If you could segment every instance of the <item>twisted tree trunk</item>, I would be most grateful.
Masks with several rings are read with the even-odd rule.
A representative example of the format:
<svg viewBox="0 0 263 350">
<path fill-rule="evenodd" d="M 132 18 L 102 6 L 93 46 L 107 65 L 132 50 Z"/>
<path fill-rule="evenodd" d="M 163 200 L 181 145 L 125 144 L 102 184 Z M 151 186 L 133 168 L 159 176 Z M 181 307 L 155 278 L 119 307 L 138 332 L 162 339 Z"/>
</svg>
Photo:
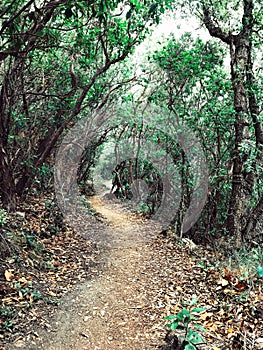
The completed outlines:
<svg viewBox="0 0 263 350">
<path fill-rule="evenodd" d="M 226 229 L 235 238 L 236 247 L 240 247 L 244 237 L 244 233 L 248 234 L 248 228 L 253 226 L 248 224 L 247 212 L 253 189 L 255 178 L 254 171 L 247 171 L 246 164 L 249 157 L 247 149 L 250 142 L 253 136 L 250 131 L 252 124 L 258 141 L 261 142 L 262 135 L 262 131 L 256 115 L 257 113 L 255 106 L 256 97 L 252 91 L 248 89 L 247 83 L 251 83 L 251 75 L 249 80 L 248 71 L 251 74 L 252 64 L 251 54 L 252 50 L 252 32 L 254 23 L 253 10 L 253 0 L 243 0 L 243 6 L 244 12 L 242 20 L 242 28 L 238 35 L 226 32 L 213 22 L 208 6 L 203 8 L 203 21 L 211 36 L 218 38 L 227 44 L 230 50 L 231 64 L 231 79 L 234 96 L 235 120 L 235 148 L 232 155 L 232 189 L 228 212 L 228 217 L 226 223 Z"/>
</svg>

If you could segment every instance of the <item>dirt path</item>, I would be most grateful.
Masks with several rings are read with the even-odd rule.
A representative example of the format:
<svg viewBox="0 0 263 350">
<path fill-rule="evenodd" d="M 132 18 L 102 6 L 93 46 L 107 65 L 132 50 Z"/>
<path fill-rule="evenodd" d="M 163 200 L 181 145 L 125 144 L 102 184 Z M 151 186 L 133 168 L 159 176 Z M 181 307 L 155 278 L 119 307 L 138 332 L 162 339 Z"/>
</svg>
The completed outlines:
<svg viewBox="0 0 263 350">
<path fill-rule="evenodd" d="M 104 200 L 99 196 L 95 196 L 91 198 L 92 207 L 106 218 L 105 223 L 107 234 L 112 236 L 113 245 L 102 250 L 101 258 L 104 267 L 97 277 L 86 283 L 79 285 L 74 292 L 65 297 L 60 308 L 54 320 L 50 320 L 50 328 L 45 332 L 40 332 L 37 342 L 28 344 L 26 349 L 65 350 L 103 350 L 126 349 L 140 350 L 153 348 L 154 344 L 147 329 L 148 325 L 145 321 L 145 311 L 149 302 L 146 295 L 147 289 L 147 280 L 149 276 L 145 276 L 145 259 L 147 255 L 149 239 L 144 238 L 152 235 L 158 229 L 150 223 L 146 224 L 138 218 L 125 211 L 121 205 L 115 202 Z"/>
<path fill-rule="evenodd" d="M 202 333 L 207 342 L 197 349 L 244 349 L 249 350 L 262 349 L 262 289 L 260 284 L 253 289 L 239 290 L 229 283 L 225 288 L 227 276 L 221 267 L 216 268 L 215 252 L 197 245 L 193 251 L 190 245 L 174 244 L 174 238 L 155 236 L 159 231 L 158 227 L 149 221 L 144 221 L 125 210 L 120 203 L 96 196 L 91 198 L 92 206 L 105 217 L 101 222 L 95 219 L 88 223 L 85 232 L 87 240 L 81 235 L 72 233 L 74 239 L 67 240 L 65 236 L 57 237 L 62 239 L 61 247 L 68 245 L 70 259 L 66 263 L 67 269 L 71 267 L 76 279 L 69 278 L 69 291 L 61 300 L 59 307 L 39 304 L 39 306 L 28 310 L 31 320 L 27 323 L 27 316 L 23 321 L 23 328 L 14 334 L 11 342 L 5 342 L 4 350 L 14 350 L 18 348 L 25 350 L 112 350 L 118 349 L 145 350 L 157 350 L 167 331 L 163 317 L 179 311 L 193 299 L 197 299 L 197 306 L 206 310 L 197 317 L 197 322 L 208 330 Z M 56 294 L 60 279 L 63 274 L 64 264 L 62 259 L 60 265 L 60 273 L 53 282 L 52 292 Z M 97 247 L 92 249 L 97 252 L 92 260 L 90 252 L 91 246 L 88 238 L 96 235 Z M 78 278 L 80 272 L 85 274 L 82 280 Z M 38 310 L 43 305 L 43 314 Z M 244 299 L 244 291 L 249 298 Z M 35 328 L 32 324 L 32 317 L 35 322 Z M 76 253 L 71 260 L 74 249 Z M 41 283 L 50 282 L 44 279 Z"/>
</svg>

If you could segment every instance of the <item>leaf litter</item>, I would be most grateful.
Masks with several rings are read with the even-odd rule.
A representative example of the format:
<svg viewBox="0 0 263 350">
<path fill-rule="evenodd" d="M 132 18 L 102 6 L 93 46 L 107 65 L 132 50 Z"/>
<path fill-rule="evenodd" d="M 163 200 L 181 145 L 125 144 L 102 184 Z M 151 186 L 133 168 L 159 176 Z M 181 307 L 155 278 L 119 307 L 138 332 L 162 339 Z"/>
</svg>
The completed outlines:
<svg viewBox="0 0 263 350">
<path fill-rule="evenodd" d="M 205 311 L 196 314 L 197 323 L 207 330 L 199 331 L 207 343 L 197 349 L 263 349 L 262 334 L 263 300 L 261 278 L 254 278 L 252 287 L 251 281 L 221 267 L 219 263 L 224 257 L 207 248 L 193 245 L 189 242 L 177 242 L 172 236 L 164 237 L 158 234 L 158 227 L 153 223 L 128 211 L 120 202 L 107 200 L 97 196 L 90 199 L 95 209 L 102 213 L 89 229 L 100 232 L 104 230 L 127 242 L 125 246 L 99 247 L 71 230 L 65 223 L 61 224 L 51 236 L 46 235 L 47 227 L 54 218 L 45 218 L 47 197 L 44 201 L 32 202 L 29 208 L 20 208 L 19 212 L 27 214 L 19 216 L 19 223 L 16 227 L 12 226 L 12 234 L 17 236 L 17 244 L 24 247 L 21 256 L 10 256 L 2 266 L 0 287 L 2 303 L 1 332 L 2 347 L 7 350 L 16 348 L 57 350 L 64 349 L 172 349 L 169 343 L 174 335 L 168 331 L 164 317 L 178 313 L 195 297 L 198 307 L 203 307 Z M 38 247 L 34 241 L 29 241 L 33 231 L 43 246 Z"/>
</svg>

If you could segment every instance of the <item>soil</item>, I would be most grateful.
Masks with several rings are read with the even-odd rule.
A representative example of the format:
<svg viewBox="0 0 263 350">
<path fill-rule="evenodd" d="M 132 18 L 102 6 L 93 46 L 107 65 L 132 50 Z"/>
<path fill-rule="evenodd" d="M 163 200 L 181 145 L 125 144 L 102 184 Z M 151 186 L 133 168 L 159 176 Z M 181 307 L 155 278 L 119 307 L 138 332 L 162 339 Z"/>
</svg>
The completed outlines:
<svg viewBox="0 0 263 350">
<path fill-rule="evenodd" d="M 94 271 L 87 269 L 90 275 L 69 288 L 62 298 L 58 307 L 52 307 L 49 313 L 43 310 L 43 315 L 35 318 L 35 328 L 30 322 L 28 331 L 21 332 L 21 337 L 15 335 L 15 340 L 4 344 L 4 350 L 13 350 L 18 348 L 25 350 L 111 350 L 123 349 L 142 350 L 160 349 L 162 343 L 165 349 L 175 349 L 164 344 L 163 340 L 167 334 L 164 316 L 177 313 L 195 297 L 198 301 L 198 307 L 205 307 L 206 311 L 196 316 L 198 322 L 206 328 L 207 332 L 201 332 L 207 341 L 197 349 L 261 349 L 262 321 L 262 290 L 260 284 L 251 289 L 247 283 L 236 283 L 237 277 L 226 273 L 222 268 L 213 266 L 214 252 L 191 244 L 179 245 L 168 237 L 160 237 L 160 228 L 154 223 L 130 212 L 120 201 L 109 199 L 103 195 L 96 195 L 89 198 L 93 208 L 101 214 L 101 219 L 86 229 L 86 241 L 95 234 L 101 238 L 96 244 L 96 258 Z M 73 245 L 68 248 L 72 260 Z M 76 250 L 76 255 L 86 252 Z M 76 234 L 75 240 L 83 240 Z M 65 239 L 63 235 L 58 239 Z M 107 238 L 103 243 L 103 237 Z M 76 274 L 80 273 L 76 268 Z"/>
<path fill-rule="evenodd" d="M 153 237 L 153 233 L 159 229 L 150 222 L 146 224 L 144 220 L 126 211 L 120 203 L 102 199 L 102 196 L 94 196 L 89 199 L 93 208 L 102 215 L 107 232 L 107 237 L 112 236 L 112 244 L 101 249 L 100 263 L 103 267 L 100 273 L 95 278 L 77 286 L 74 291 L 63 298 L 59 309 L 55 317 L 49 321 L 49 329 L 45 331 L 40 330 L 37 339 L 25 344 L 21 342 L 14 344 L 14 348 L 55 350 L 116 349 L 147 349 L 152 347 L 153 342 L 147 329 L 144 312 L 147 302 L 145 298 L 145 281 L 141 282 L 143 266 L 149 251 L 149 236 Z"/>
</svg>

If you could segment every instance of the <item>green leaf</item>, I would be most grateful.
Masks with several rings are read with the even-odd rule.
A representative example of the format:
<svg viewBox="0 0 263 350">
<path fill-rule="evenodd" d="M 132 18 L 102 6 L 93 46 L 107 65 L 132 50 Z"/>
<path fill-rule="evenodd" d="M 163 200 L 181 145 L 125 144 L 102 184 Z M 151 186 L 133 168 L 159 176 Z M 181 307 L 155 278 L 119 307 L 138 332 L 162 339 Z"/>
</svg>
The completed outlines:
<svg viewBox="0 0 263 350">
<path fill-rule="evenodd" d="M 157 7 L 158 7 L 158 3 L 155 3 L 151 5 L 148 12 L 150 13 L 148 14 L 150 14 L 156 11 Z"/>
<path fill-rule="evenodd" d="M 165 317 L 164 316 L 164 320 L 176 319 L 178 317 L 175 315 L 169 315 Z"/>
<path fill-rule="evenodd" d="M 171 330 L 175 331 L 173 330 L 176 330 L 178 327 L 178 322 L 174 321 L 171 325 L 170 329 L 171 327 Z"/>
<path fill-rule="evenodd" d="M 190 311 L 188 309 L 184 308 L 181 312 L 182 315 L 185 316 L 190 316 Z"/>
<path fill-rule="evenodd" d="M 197 327 L 199 329 L 205 332 L 207 332 L 207 329 L 202 326 L 201 325 L 197 323 L 193 323 L 193 325 Z"/>
<path fill-rule="evenodd" d="M 132 10 L 131 12 L 131 8 L 127 13 L 126 16 L 127 21 L 129 18 L 131 18 Z"/>
<path fill-rule="evenodd" d="M 196 350 L 196 347 L 195 346 L 191 344 L 187 344 L 184 348 L 186 350 Z"/>
<path fill-rule="evenodd" d="M 178 325 L 177 330 L 185 330 L 186 327 L 182 325 Z"/>
<path fill-rule="evenodd" d="M 257 270 L 259 277 L 263 277 L 263 267 L 259 266 L 258 265 Z"/>
<path fill-rule="evenodd" d="M 198 344 L 204 342 L 204 340 L 202 336 L 198 333 L 196 331 L 190 330 L 189 330 L 187 334 L 187 340 L 193 344 Z"/>
<path fill-rule="evenodd" d="M 195 312 L 199 313 L 204 311 L 207 309 L 204 307 L 200 308 L 195 308 L 191 310 L 191 312 Z"/>
<path fill-rule="evenodd" d="M 177 319 L 182 322 L 183 321 L 185 321 L 185 319 L 190 319 L 190 314 L 189 310 L 184 308 L 184 309 L 177 314 Z"/>
<path fill-rule="evenodd" d="M 197 302 L 197 297 L 195 296 L 194 295 L 190 303 L 190 306 L 195 305 Z"/>
</svg>

